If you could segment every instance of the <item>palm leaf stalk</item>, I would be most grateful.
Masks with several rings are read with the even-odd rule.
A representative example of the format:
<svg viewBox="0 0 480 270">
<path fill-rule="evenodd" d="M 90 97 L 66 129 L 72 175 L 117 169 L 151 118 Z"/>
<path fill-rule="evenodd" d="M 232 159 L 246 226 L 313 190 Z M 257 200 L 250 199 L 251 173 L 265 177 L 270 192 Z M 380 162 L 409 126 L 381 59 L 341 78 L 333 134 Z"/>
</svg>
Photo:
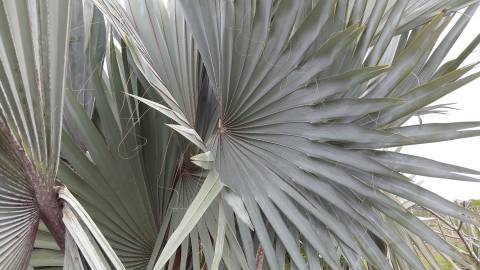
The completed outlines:
<svg viewBox="0 0 480 270">
<path fill-rule="evenodd" d="M 2 90 L 0 128 L 0 212 L 1 244 L 0 269 L 63 267 L 67 269 L 250 269 L 402 269 L 424 269 L 438 265 L 427 251 L 432 249 L 465 268 L 471 267 L 462 255 L 398 202 L 405 200 L 468 224 L 479 225 L 479 216 L 411 182 L 404 174 L 478 182 L 478 171 L 392 151 L 391 147 L 446 141 L 480 135 L 478 122 L 404 124 L 413 116 L 442 112 L 450 105 L 430 105 L 437 100 L 480 77 L 475 64 L 462 65 L 480 42 L 476 37 L 458 57 L 444 64 L 445 57 L 479 6 L 474 0 L 358 0 L 354 1 L 332 0 L 153 1 L 73 0 L 70 9 L 67 1 L 24 1 L 2 0 L 0 12 L 0 85 Z M 41 218 L 54 238 L 36 231 Z M 465 16 L 452 20 L 456 10 L 464 9 Z"/>
</svg>

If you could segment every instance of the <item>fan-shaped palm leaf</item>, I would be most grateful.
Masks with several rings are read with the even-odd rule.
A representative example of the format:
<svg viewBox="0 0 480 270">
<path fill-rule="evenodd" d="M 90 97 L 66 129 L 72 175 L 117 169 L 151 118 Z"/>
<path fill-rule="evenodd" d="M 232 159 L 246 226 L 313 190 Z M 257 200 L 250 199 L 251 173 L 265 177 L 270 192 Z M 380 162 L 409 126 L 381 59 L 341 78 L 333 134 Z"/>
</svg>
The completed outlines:
<svg viewBox="0 0 480 270">
<path fill-rule="evenodd" d="M 28 264 L 39 222 L 41 218 L 55 238 L 59 246 L 63 248 L 64 227 L 61 221 L 61 213 L 53 187 L 56 175 L 60 141 L 64 82 L 69 24 L 69 1 L 21 1 L 5 0 L 0 2 L 0 160 L 0 210 L 1 214 L 0 225 L 0 238 L 1 244 L 0 269 L 25 269 Z M 38 250 L 32 257 L 46 260 L 49 255 L 48 250 Z"/>
<path fill-rule="evenodd" d="M 368 19 L 366 29 L 350 23 L 350 15 L 341 2 L 321 2 L 302 12 L 305 6 L 292 1 L 232 2 L 211 1 L 195 2 L 180 1 L 212 83 L 219 110 L 218 129 L 206 135 L 207 146 L 215 157 L 215 166 L 223 182 L 242 198 L 271 268 L 279 268 L 274 243 L 283 245 L 293 263 L 300 269 L 307 267 L 299 251 L 300 246 L 309 247 L 334 269 L 340 269 L 340 256 L 344 256 L 352 265 L 360 256 L 382 269 L 391 268 L 374 242 L 377 237 L 384 240 L 406 264 L 416 268 L 423 268 L 412 248 L 395 227 L 399 225 L 417 235 L 425 236 L 425 227 L 411 218 L 389 195 L 396 195 L 473 223 L 478 223 L 478 217 L 413 184 L 391 167 L 376 161 L 369 153 L 356 149 L 378 149 L 395 146 L 442 141 L 478 135 L 478 130 L 464 130 L 478 127 L 478 123 L 428 124 L 419 126 L 399 127 L 409 115 L 447 93 L 478 77 L 478 73 L 460 79 L 471 67 L 452 71 L 432 81 L 433 72 L 440 63 L 437 59 L 446 56 L 441 46 L 429 57 L 436 39 L 449 22 L 449 17 L 442 12 L 409 37 L 405 47 L 397 46 L 395 55 L 388 58 L 388 46 L 397 32 L 402 30 L 399 14 L 410 12 L 406 1 L 395 2 L 378 27 Z M 352 70 L 365 74 L 370 71 L 369 83 L 353 86 L 335 77 Z M 376 65 L 384 62 L 392 66 L 380 76 L 361 66 L 372 38 L 374 44 L 365 61 L 364 65 Z M 444 243 L 434 240 L 436 248 L 459 259 Z M 426 75 L 418 82 L 409 77 L 412 72 Z M 372 24 L 380 33 L 378 37 L 370 36 Z M 273 240 L 266 234 L 269 226 L 275 231 Z M 305 19 L 286 20 L 306 13 Z M 340 231 L 338 224 L 346 221 L 346 228 Z M 251 250 L 245 250 L 247 257 L 254 257 Z M 429 94 L 429 88 L 443 91 Z M 333 239 L 333 245 L 326 245 L 327 239 Z M 242 235 L 247 244 L 250 236 Z M 399 99 L 398 103 L 385 98 Z"/>
</svg>

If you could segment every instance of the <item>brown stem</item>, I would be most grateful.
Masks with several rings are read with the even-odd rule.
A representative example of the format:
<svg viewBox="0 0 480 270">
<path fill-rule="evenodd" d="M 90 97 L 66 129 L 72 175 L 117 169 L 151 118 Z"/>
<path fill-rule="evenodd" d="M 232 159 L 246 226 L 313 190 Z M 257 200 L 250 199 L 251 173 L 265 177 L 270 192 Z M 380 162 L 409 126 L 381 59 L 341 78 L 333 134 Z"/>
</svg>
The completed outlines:
<svg viewBox="0 0 480 270">
<path fill-rule="evenodd" d="M 45 192 L 41 191 L 36 193 L 37 195 L 37 200 L 39 203 L 40 217 L 47 227 L 61 249 L 63 252 L 65 243 L 65 226 L 62 220 L 62 207 L 55 192 L 46 192 L 41 197 L 41 202 L 39 199 L 38 193 L 43 193 Z"/>
<path fill-rule="evenodd" d="M 23 147 L 16 139 L 2 117 L 0 117 L 0 131 L 13 151 L 19 159 L 22 168 L 26 175 L 31 181 L 38 209 L 40 214 L 40 218 L 45 224 L 61 249 L 64 250 L 65 234 L 65 227 L 62 221 L 62 216 L 61 207 L 57 198 L 57 196 L 52 187 L 45 185 L 42 177 L 36 169 L 35 165 L 30 160 Z"/>
<path fill-rule="evenodd" d="M 439 220 L 437 218 L 437 224 L 441 233 L 445 240 L 446 240 L 446 236 L 444 235 L 446 235 L 443 230 L 443 229 Z"/>
<path fill-rule="evenodd" d="M 480 259 L 476 256 L 471 248 L 468 244 L 461 231 L 463 225 L 463 221 L 460 221 L 458 227 L 455 227 L 451 218 L 449 217 L 450 222 L 446 220 L 439 215 L 429 209 L 422 207 L 436 217 L 439 220 L 454 231 L 455 231 L 458 236 L 463 244 L 467 250 L 468 253 L 473 260 L 474 260 L 476 264 L 480 266 Z M 439 226 L 441 230 L 441 226 L 439 225 Z"/>
<path fill-rule="evenodd" d="M 461 229 L 463 225 L 463 221 L 461 221 L 457 229 L 456 230 L 457 234 L 465 246 L 467 250 L 467 251 L 471 257 L 475 260 L 476 264 L 480 266 L 480 261 L 474 253 L 474 252 L 468 244 L 461 231 Z"/>
</svg>

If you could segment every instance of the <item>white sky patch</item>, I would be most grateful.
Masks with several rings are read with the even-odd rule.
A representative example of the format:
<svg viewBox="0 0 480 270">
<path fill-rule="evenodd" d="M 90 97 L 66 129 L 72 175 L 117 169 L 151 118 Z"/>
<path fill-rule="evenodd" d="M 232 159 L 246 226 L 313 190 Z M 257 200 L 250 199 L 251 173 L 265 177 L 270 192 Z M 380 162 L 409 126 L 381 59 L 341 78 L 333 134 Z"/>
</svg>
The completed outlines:
<svg viewBox="0 0 480 270">
<path fill-rule="evenodd" d="M 402 152 L 404 153 L 422 156 L 443 162 L 470 168 L 474 170 L 480 171 L 480 137 L 473 137 L 475 138 L 462 139 L 444 142 L 403 147 Z M 435 104 L 449 103 L 457 103 L 452 106 L 460 110 L 450 110 L 448 115 L 443 115 L 435 114 L 422 117 L 424 123 L 435 123 L 469 121 L 480 121 L 480 80 L 475 80 L 469 84 L 435 102 Z M 480 183 L 449 180 L 417 176 L 414 181 L 419 181 L 422 186 L 450 200 L 455 200 L 480 199 Z M 464 48 L 479 34 L 480 11 L 477 10 L 457 42 L 452 48 L 445 62 L 454 58 L 459 55 Z M 480 61 L 480 48 L 477 48 L 463 65 L 474 63 Z M 468 73 L 479 72 L 479 67 Z M 455 17 L 458 18 L 464 14 L 458 12 Z M 413 123 L 418 123 L 418 119 L 412 119 Z M 478 128 L 474 128 L 470 130 L 478 130 Z"/>
</svg>

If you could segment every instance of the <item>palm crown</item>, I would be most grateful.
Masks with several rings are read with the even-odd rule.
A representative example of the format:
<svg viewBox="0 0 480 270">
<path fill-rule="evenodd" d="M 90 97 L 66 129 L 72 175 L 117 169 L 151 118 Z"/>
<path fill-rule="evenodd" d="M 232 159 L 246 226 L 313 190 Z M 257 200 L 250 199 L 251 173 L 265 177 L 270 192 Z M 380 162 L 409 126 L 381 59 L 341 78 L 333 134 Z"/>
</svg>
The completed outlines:
<svg viewBox="0 0 480 270">
<path fill-rule="evenodd" d="M 435 261 L 421 259 L 430 247 L 464 267 L 472 267 L 466 259 L 400 204 L 404 200 L 478 226 L 480 217 L 413 183 L 404 173 L 474 182 L 480 172 L 394 151 L 393 147 L 444 141 L 480 135 L 479 122 L 404 124 L 411 117 L 435 112 L 443 106 L 429 104 L 479 77 L 473 65 L 461 66 L 480 41 L 480 34 L 454 61 L 442 62 L 479 5 L 470 0 L 358 0 L 354 1 L 334 0 L 207 0 L 125 1 L 122 5 L 115 0 L 71 1 L 58 0 L 30 1 L 2 0 L 0 6 L 0 269 L 60 267 L 71 269 L 267 269 L 424 269 L 436 266 Z M 465 15 L 452 22 L 454 11 L 466 7 Z"/>
</svg>

